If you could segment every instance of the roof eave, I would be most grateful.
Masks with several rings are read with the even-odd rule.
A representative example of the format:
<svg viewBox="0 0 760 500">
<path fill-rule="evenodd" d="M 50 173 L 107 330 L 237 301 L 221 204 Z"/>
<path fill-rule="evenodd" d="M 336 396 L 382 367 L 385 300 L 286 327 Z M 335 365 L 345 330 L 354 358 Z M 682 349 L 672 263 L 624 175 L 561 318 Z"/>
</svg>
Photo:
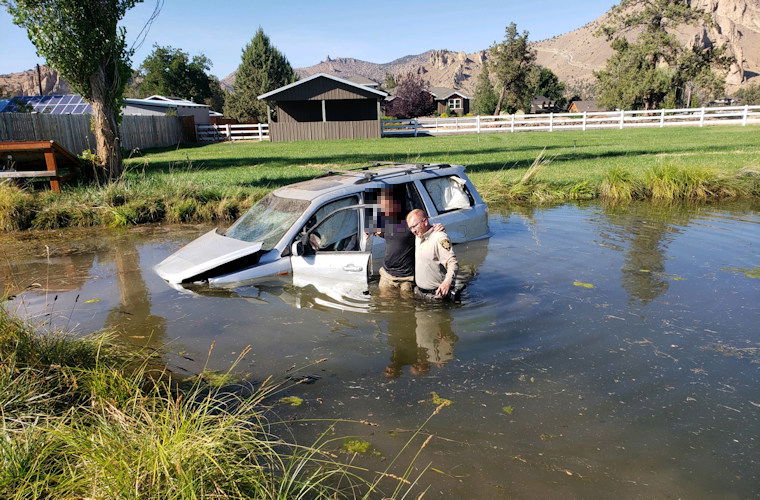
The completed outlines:
<svg viewBox="0 0 760 500">
<path fill-rule="evenodd" d="M 388 93 L 371 88 L 365 85 L 357 84 L 348 80 L 324 73 L 318 73 L 308 77 L 263 94 L 257 97 L 260 100 L 264 100 L 284 91 L 306 83 L 319 77 L 325 77 L 332 80 L 349 85 L 358 89 L 371 92 L 381 97 L 386 97 Z"/>
</svg>

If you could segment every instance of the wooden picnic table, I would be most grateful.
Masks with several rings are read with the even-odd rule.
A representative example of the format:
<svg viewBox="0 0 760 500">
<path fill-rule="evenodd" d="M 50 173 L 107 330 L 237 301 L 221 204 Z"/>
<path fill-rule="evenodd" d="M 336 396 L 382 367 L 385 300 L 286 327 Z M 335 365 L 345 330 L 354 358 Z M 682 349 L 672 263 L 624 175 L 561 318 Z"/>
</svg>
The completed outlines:
<svg viewBox="0 0 760 500">
<path fill-rule="evenodd" d="M 60 183 L 73 178 L 81 171 L 82 163 L 77 157 L 54 141 L 5 141 L 0 143 L 0 166 L 8 162 L 13 166 L 13 170 L 9 170 L 0 168 L 0 179 L 14 179 L 49 178 L 51 190 L 56 193 L 60 193 Z M 68 173 L 62 174 L 63 169 Z M 44 170 L 38 168 L 44 166 Z"/>
</svg>

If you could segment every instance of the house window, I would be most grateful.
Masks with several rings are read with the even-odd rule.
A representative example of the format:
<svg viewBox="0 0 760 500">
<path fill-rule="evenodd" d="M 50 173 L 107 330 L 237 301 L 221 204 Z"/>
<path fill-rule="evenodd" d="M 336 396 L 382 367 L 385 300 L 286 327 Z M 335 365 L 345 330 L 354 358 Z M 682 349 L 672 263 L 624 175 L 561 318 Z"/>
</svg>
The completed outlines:
<svg viewBox="0 0 760 500">
<path fill-rule="evenodd" d="M 449 99 L 448 100 L 448 107 L 450 110 L 461 109 L 463 108 L 462 103 L 462 99 L 460 98 L 451 98 Z"/>
</svg>

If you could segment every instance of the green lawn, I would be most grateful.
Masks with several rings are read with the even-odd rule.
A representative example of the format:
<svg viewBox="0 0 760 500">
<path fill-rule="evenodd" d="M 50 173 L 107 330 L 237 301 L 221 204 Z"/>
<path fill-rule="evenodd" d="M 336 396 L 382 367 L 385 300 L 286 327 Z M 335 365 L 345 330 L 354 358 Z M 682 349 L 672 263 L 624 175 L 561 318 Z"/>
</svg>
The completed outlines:
<svg viewBox="0 0 760 500">
<path fill-rule="evenodd" d="M 679 166 L 708 168 L 730 174 L 747 167 L 760 169 L 760 127 L 733 127 L 683 128 L 513 133 L 406 138 L 363 139 L 283 143 L 255 142 L 221 143 L 175 150 L 154 151 L 128 161 L 130 168 L 146 167 L 146 172 L 159 175 L 176 175 L 178 169 L 190 164 L 197 180 L 220 186 L 261 187 L 271 188 L 311 177 L 320 172 L 319 168 L 356 166 L 376 161 L 446 162 L 466 165 L 475 183 L 491 178 L 485 173 L 501 171 L 505 182 L 516 181 L 542 152 L 552 161 L 539 175 L 539 180 L 558 185 L 571 185 L 584 180 L 597 185 L 611 167 L 616 166 L 638 171 L 656 164 L 674 164 Z"/>
<path fill-rule="evenodd" d="M 599 198 L 610 200 L 659 199 L 713 200 L 739 197 L 760 198 L 760 127 L 720 127 L 508 133 L 473 135 L 296 142 L 292 143 L 239 142 L 136 152 L 126 161 L 128 171 L 120 181 L 104 186 L 68 186 L 58 196 L 45 191 L 31 193 L 0 184 L 0 230 L 106 225 L 121 226 L 152 222 L 232 221 L 271 189 L 319 175 L 326 168 L 345 168 L 383 161 L 464 164 L 484 199 L 491 204 L 510 202 L 536 203 Z M 539 168 L 528 169 L 540 157 Z"/>
</svg>

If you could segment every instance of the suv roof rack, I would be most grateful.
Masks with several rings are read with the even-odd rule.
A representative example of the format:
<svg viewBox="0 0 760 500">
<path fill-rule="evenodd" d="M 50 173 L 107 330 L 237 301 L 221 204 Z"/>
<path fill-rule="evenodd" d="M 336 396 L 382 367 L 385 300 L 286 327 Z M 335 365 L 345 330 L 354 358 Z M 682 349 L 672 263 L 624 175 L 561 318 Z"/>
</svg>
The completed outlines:
<svg viewBox="0 0 760 500">
<path fill-rule="evenodd" d="M 323 173 L 316 177 L 318 178 L 333 175 L 342 175 L 356 177 L 359 179 L 354 184 L 359 184 L 390 177 L 409 174 L 417 170 L 422 170 L 438 168 L 450 168 L 451 164 L 435 163 L 421 163 L 399 162 L 382 162 L 378 161 L 366 166 L 357 167 L 341 170 L 328 169 Z M 408 166 L 411 168 L 397 172 L 390 172 L 383 174 L 379 172 L 370 172 L 369 169 L 384 166 Z"/>
</svg>

